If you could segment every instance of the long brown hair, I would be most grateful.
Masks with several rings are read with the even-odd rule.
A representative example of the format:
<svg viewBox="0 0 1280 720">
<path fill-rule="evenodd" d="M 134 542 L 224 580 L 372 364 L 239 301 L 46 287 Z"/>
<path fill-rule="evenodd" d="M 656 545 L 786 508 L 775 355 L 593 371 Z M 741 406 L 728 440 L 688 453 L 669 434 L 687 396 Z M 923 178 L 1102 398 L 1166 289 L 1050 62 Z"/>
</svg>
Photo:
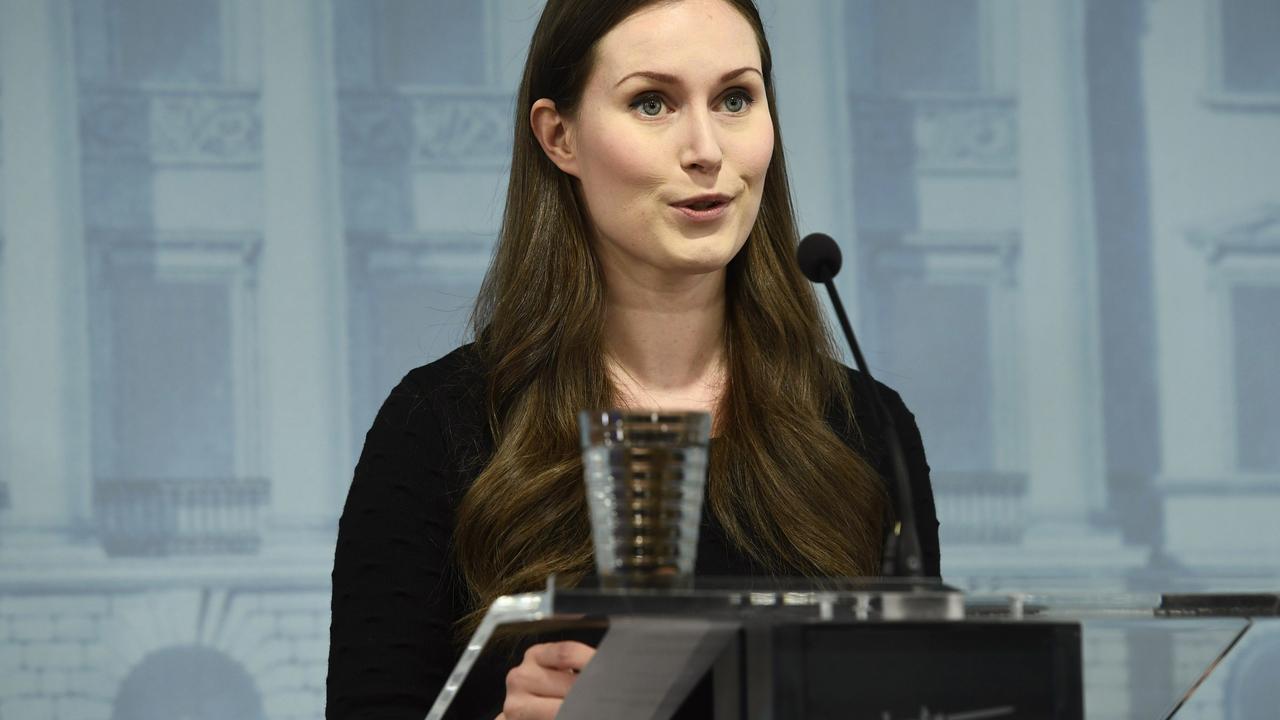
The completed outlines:
<svg viewBox="0 0 1280 720">
<path fill-rule="evenodd" d="M 476 349 L 487 374 L 487 410 L 495 451 L 460 503 L 454 535 L 456 555 L 474 604 L 461 629 L 470 629 L 498 595 L 538 589 L 552 572 L 575 579 L 591 570 L 593 556 L 575 419 L 579 409 L 616 406 L 619 397 L 605 366 L 602 347 L 605 306 L 603 282 L 572 179 L 549 160 L 535 138 L 527 118 L 534 100 L 552 98 L 561 114 L 574 113 L 593 63 L 596 41 L 635 11 L 661 0 L 548 0 L 533 36 L 515 106 L 515 137 L 507 200 L 498 243 L 473 314 Z M 813 292 L 793 261 L 797 236 L 776 109 L 771 57 L 760 18 L 751 0 L 727 0 L 750 22 L 756 34 L 776 141 L 757 218 L 744 246 L 727 267 L 725 349 L 727 380 L 716 414 L 721 433 L 709 469 L 706 501 L 738 548 L 766 568 L 816 575 L 870 575 L 878 569 L 886 498 L 879 476 L 825 422 L 830 410 L 852 418 L 847 372 L 837 362 Z"/>
</svg>

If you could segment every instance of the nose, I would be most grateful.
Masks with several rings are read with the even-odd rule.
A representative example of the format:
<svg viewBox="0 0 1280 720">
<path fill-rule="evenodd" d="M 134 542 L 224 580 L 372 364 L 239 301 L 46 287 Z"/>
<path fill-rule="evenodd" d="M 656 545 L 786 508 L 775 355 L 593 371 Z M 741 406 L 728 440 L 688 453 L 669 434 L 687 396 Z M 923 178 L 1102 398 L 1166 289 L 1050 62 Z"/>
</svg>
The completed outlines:
<svg viewBox="0 0 1280 720">
<path fill-rule="evenodd" d="M 681 165 L 687 171 L 694 171 L 713 174 L 719 171 L 723 158 L 723 154 L 714 121 L 709 111 L 704 109 L 686 114 L 686 132 L 681 153 Z"/>
</svg>

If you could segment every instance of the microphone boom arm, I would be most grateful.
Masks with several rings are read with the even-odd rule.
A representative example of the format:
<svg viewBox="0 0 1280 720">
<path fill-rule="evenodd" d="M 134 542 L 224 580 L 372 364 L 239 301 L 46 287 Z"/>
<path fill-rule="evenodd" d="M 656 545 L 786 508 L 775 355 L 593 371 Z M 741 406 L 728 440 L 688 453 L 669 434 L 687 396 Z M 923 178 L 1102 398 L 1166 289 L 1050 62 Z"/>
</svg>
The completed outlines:
<svg viewBox="0 0 1280 720">
<path fill-rule="evenodd" d="M 806 277 L 825 286 L 857 368 L 862 375 L 874 418 L 882 428 L 891 466 L 893 496 L 897 522 L 887 530 L 881 570 L 883 577 L 923 578 L 923 567 L 911 488 L 900 436 L 861 351 L 833 281 L 840 268 L 841 257 L 838 245 L 827 234 L 815 233 L 804 238 L 797 250 L 797 258 Z"/>
</svg>

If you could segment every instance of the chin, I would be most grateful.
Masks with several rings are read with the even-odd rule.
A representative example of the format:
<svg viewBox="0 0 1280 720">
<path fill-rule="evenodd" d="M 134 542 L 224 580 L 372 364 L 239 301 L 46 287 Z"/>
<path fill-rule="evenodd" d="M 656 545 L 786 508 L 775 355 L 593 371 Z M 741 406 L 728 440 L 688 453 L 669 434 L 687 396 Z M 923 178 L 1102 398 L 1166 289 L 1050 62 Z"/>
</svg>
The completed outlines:
<svg viewBox="0 0 1280 720">
<path fill-rule="evenodd" d="M 725 269 L 736 254 L 736 249 L 726 249 L 722 252 L 700 253 L 696 255 L 673 258 L 668 267 L 674 272 L 690 275 L 711 273 Z"/>
</svg>

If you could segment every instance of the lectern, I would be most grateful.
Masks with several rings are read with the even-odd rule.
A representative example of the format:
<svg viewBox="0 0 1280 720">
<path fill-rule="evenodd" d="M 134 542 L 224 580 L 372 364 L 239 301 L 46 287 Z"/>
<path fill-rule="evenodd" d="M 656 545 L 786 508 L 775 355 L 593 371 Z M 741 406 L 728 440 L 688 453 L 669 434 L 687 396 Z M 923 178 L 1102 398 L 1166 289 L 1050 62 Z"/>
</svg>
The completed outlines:
<svg viewBox="0 0 1280 720">
<path fill-rule="evenodd" d="M 454 696 L 465 687 L 469 670 L 497 632 L 531 632 L 540 628 L 609 625 L 595 657 L 578 679 L 560 714 L 564 718 L 670 718 L 698 682 L 710 678 L 715 719 L 866 718 L 870 720 L 977 720 L 992 718 L 1174 717 L 1255 624 L 1280 616 L 1280 593 L 1257 589 L 1224 593 L 1200 591 L 1140 592 L 1111 584 L 1075 580 L 1033 592 L 972 588 L 965 592 L 937 582 L 866 579 L 784 580 L 701 578 L 691 588 L 631 590 L 562 587 L 553 576 L 543 592 L 503 597 L 496 601 L 464 651 L 427 717 L 443 719 Z M 1156 647 L 1167 656 L 1182 649 L 1176 673 L 1142 672 L 1143 657 L 1130 651 L 1117 666 L 1134 676 L 1118 679 L 1108 666 L 1107 647 Z"/>
</svg>

